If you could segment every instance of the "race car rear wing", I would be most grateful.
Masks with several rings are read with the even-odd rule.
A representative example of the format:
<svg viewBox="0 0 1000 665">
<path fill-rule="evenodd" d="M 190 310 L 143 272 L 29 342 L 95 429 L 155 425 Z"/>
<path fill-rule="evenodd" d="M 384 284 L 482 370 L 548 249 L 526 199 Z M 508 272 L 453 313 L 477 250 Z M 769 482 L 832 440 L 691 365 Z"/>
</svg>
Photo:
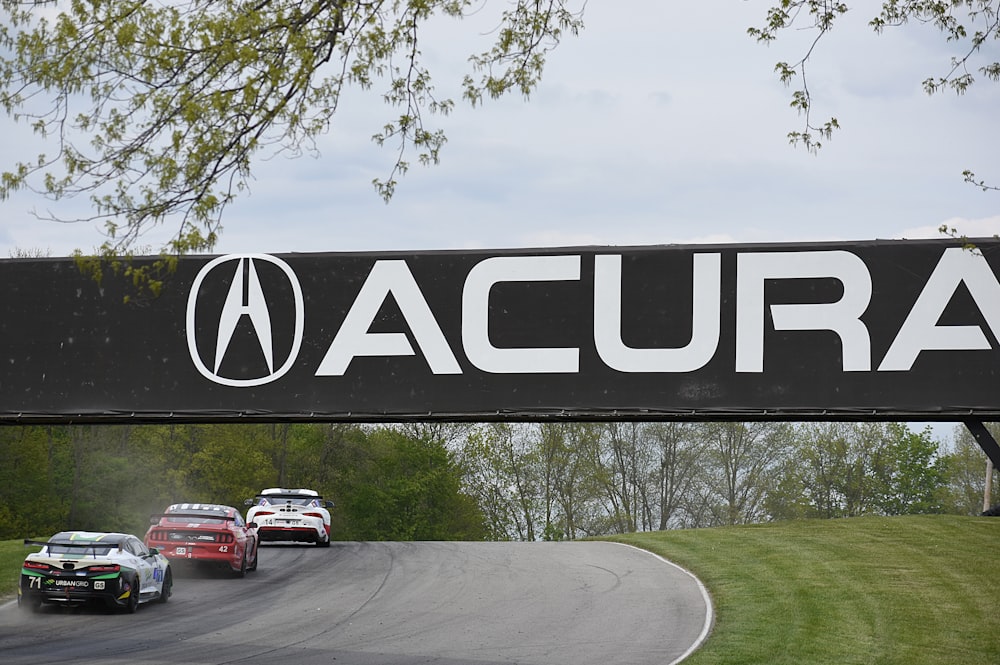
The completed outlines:
<svg viewBox="0 0 1000 665">
<path fill-rule="evenodd" d="M 124 545 L 120 542 L 82 541 L 59 542 L 61 541 L 41 541 L 29 539 L 24 539 L 24 546 L 51 547 L 63 547 L 75 549 L 92 550 L 96 558 L 98 549 L 115 549 L 122 550 Z"/>
<path fill-rule="evenodd" d="M 243 505 L 250 506 L 258 505 L 262 499 L 266 500 L 270 505 L 278 505 L 293 500 L 306 499 L 312 501 L 316 501 L 320 506 L 328 508 L 334 507 L 333 501 L 323 499 L 321 496 L 301 494 L 272 494 L 268 495 L 258 495 L 252 499 L 246 499 Z"/>
<path fill-rule="evenodd" d="M 236 516 L 196 513 L 171 512 L 169 513 L 154 514 L 150 516 L 150 524 L 154 525 L 159 523 L 160 519 L 167 518 L 172 520 L 176 519 L 180 520 L 187 519 L 205 519 L 225 521 L 236 521 Z"/>
</svg>

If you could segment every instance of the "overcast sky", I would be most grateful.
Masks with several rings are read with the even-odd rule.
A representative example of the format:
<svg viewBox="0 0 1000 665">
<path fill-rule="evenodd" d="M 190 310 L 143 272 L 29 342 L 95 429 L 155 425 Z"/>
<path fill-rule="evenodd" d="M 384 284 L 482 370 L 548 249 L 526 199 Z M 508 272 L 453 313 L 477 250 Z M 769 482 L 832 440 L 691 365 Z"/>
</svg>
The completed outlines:
<svg viewBox="0 0 1000 665">
<path fill-rule="evenodd" d="M 843 128 L 815 155 L 787 144 L 786 133 L 803 128 L 772 68 L 778 60 L 797 61 L 810 35 L 790 32 L 767 48 L 746 35 L 747 26 L 761 24 L 768 1 L 716 0 L 683 3 L 654 0 L 591 0 L 585 14 L 586 29 L 551 53 L 543 82 L 529 101 L 514 97 L 473 109 L 460 103 L 451 117 L 432 118 L 449 136 L 438 166 L 416 166 L 400 181 L 394 201 L 387 205 L 373 192 L 372 178 L 388 176 L 395 154 L 369 141 L 388 116 L 377 91 L 349 95 L 320 147 L 321 158 L 275 159 L 256 164 L 252 192 L 227 210 L 217 253 L 528 247 L 537 246 L 836 240 L 933 237 L 944 223 L 972 236 L 1000 234 L 1000 195 L 962 183 L 964 168 L 1000 184 L 1000 165 L 995 132 L 1000 86 L 983 80 L 962 98 L 948 92 L 930 98 L 920 88 L 923 78 L 945 74 L 954 51 L 933 28 L 914 25 L 877 36 L 866 26 L 870 16 L 855 10 L 819 46 L 809 71 L 817 118 L 837 116 Z M 24 194 L 3 202 L 0 251 L 39 250 L 58 256 L 99 245 L 102 239 L 94 224 L 65 225 L 33 219 L 31 208 L 66 214 L 81 202 L 57 205 Z M 440 95 L 457 97 L 468 54 L 484 47 L 486 19 L 435 24 L 422 43 Z M 8 165 L 24 142 L 26 128 L 9 129 L 1 153 Z"/>
</svg>

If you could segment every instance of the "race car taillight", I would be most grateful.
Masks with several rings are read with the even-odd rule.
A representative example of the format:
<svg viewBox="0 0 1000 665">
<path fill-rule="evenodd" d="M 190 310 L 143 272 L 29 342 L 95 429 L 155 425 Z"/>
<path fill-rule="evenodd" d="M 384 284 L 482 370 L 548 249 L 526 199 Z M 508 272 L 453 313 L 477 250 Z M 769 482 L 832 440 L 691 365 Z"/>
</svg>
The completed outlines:
<svg viewBox="0 0 1000 665">
<path fill-rule="evenodd" d="M 319 513 L 313 512 L 307 512 L 302 515 L 318 518 L 323 519 L 323 515 Z"/>
<path fill-rule="evenodd" d="M 228 533 L 223 533 L 221 534 L 217 534 L 216 538 L 217 542 L 224 543 L 231 543 L 235 541 L 233 535 Z"/>
<path fill-rule="evenodd" d="M 23 567 L 30 570 L 47 571 L 51 569 L 51 567 L 49 564 L 37 562 L 26 561 L 23 563 Z"/>
<path fill-rule="evenodd" d="M 255 517 L 259 516 L 272 515 L 275 513 L 272 511 L 259 511 L 255 513 Z"/>
<path fill-rule="evenodd" d="M 102 565 L 92 566 L 87 569 L 93 573 L 113 573 L 120 572 L 120 565 L 116 564 L 110 565 Z"/>
</svg>

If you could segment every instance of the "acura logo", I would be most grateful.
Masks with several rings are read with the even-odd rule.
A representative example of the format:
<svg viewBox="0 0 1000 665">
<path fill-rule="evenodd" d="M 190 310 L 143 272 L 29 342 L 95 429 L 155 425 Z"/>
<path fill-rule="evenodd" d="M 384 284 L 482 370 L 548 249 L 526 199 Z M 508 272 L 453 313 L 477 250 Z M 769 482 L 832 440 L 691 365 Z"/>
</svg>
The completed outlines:
<svg viewBox="0 0 1000 665">
<path fill-rule="evenodd" d="M 186 331 L 190 356 L 197 370 L 209 380 L 222 385 L 237 387 L 248 387 L 266 384 L 279 379 L 292 368 L 301 346 L 304 323 L 303 295 L 297 278 L 289 265 L 280 259 L 266 254 L 231 254 L 216 258 L 205 265 L 195 277 L 188 299 L 186 313 Z M 225 371 L 224 362 L 239 330 L 246 330 L 248 325 L 263 360 L 259 367 L 246 368 L 237 376 Z M 285 317 L 273 319 L 265 294 L 269 289 L 290 289 L 294 305 L 291 327 Z M 200 299 L 209 284 L 224 285 L 228 279 L 229 286 L 221 306 L 204 306 Z M 283 346 L 287 344 L 287 354 L 280 366 L 275 367 L 276 350 L 279 338 Z M 288 330 L 280 335 L 275 333 L 276 325 Z M 261 273 L 268 275 L 262 285 Z"/>
<path fill-rule="evenodd" d="M 736 373 L 757 374 L 765 372 L 765 338 L 769 331 L 832 331 L 839 339 L 838 355 L 843 372 L 872 372 L 873 344 L 865 315 L 871 306 L 874 281 L 862 257 L 845 250 L 737 253 L 735 262 L 734 335 L 723 337 L 722 253 L 712 252 L 692 254 L 691 319 L 680 324 L 691 336 L 683 346 L 631 346 L 622 335 L 626 325 L 621 254 L 594 255 L 591 289 L 578 311 L 593 307 L 590 318 L 579 317 L 593 327 L 593 349 L 602 364 L 620 373 L 686 373 L 699 371 L 719 356 L 722 342 L 734 345 L 722 353 L 734 358 Z M 344 376 L 356 358 L 383 358 L 422 355 L 433 375 L 464 374 L 453 346 L 458 341 L 468 365 L 488 374 L 580 374 L 583 345 L 554 341 L 537 347 L 512 344 L 491 336 L 490 322 L 507 316 L 494 287 L 505 283 L 583 282 L 583 255 L 492 256 L 473 265 L 464 275 L 459 323 L 447 336 L 405 259 L 376 259 L 313 374 L 318 377 Z M 284 376 L 296 361 L 303 339 L 304 301 L 298 278 L 284 261 L 263 253 L 217 257 L 200 269 L 189 294 L 186 317 L 189 352 L 198 371 L 211 382 L 242 388 L 267 384 Z M 932 350 L 991 350 L 993 343 L 980 323 L 942 326 L 939 322 L 959 289 L 972 298 L 995 339 L 1000 332 L 1000 283 L 985 258 L 956 247 L 945 249 L 875 371 L 910 371 L 922 352 Z M 838 281 L 842 292 L 832 300 L 816 302 L 768 302 L 766 282 L 804 279 Z M 402 319 L 395 330 L 375 325 L 385 303 L 391 297 Z"/>
</svg>

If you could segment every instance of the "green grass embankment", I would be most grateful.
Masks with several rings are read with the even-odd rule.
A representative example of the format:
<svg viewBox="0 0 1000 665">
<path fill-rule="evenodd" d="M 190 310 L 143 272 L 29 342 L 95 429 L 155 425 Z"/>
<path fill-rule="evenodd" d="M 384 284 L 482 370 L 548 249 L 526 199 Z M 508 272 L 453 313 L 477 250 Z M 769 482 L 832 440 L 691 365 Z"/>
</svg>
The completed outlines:
<svg viewBox="0 0 1000 665">
<path fill-rule="evenodd" d="M 947 516 L 910 516 L 906 517 L 800 521 L 735 527 L 631 534 L 613 539 L 658 553 L 695 573 L 711 591 L 717 620 L 709 640 L 686 662 L 692 665 L 720 664 L 791 665 L 825 664 L 932 665 L 983 665 L 1000 663 L 1000 519 Z"/>
<path fill-rule="evenodd" d="M 21 565 L 28 553 L 38 551 L 38 548 L 29 548 L 23 544 L 23 539 L 0 541 L 0 603 L 10 599 L 16 595 L 18 579 L 20 575 Z"/>
</svg>

